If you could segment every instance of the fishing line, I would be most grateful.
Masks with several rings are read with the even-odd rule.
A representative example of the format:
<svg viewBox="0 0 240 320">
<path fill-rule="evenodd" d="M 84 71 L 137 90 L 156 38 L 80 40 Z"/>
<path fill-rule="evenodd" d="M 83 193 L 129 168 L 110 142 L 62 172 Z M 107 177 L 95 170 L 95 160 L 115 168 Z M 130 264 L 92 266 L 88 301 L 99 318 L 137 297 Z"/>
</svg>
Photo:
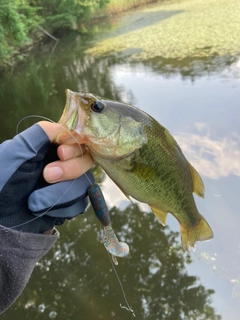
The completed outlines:
<svg viewBox="0 0 240 320">
<path fill-rule="evenodd" d="M 136 316 L 133 309 L 130 306 L 126 297 L 126 295 L 121 281 L 114 265 L 110 255 L 108 251 L 107 253 L 110 261 L 115 274 L 121 289 L 124 299 L 126 303 L 127 307 L 126 306 L 122 306 L 120 302 L 120 306 L 122 309 L 126 309 L 126 310 L 131 312 L 134 317 L 136 318 Z"/>
<path fill-rule="evenodd" d="M 121 290 L 125 301 L 128 307 L 124 306 L 120 303 L 120 307 L 123 309 L 127 309 L 126 310 L 131 312 L 134 317 L 137 318 L 133 310 L 130 306 L 126 297 L 126 295 L 121 281 L 117 271 L 115 267 L 113 262 L 113 258 L 117 258 L 111 254 L 107 251 L 108 256 L 110 261 L 116 277 L 117 279 Z M 100 222 L 99 227 L 99 233 L 102 234 L 103 232 L 103 226 Z"/>
</svg>

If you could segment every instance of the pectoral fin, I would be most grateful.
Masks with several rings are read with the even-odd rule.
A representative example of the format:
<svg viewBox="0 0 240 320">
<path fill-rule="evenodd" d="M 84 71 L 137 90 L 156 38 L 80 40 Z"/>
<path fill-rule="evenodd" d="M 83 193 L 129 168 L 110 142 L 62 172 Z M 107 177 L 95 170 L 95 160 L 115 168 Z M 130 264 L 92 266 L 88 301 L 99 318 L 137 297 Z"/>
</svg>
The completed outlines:
<svg viewBox="0 0 240 320">
<path fill-rule="evenodd" d="M 139 177 L 142 180 L 147 180 L 154 179 L 156 175 L 156 170 L 151 166 L 147 164 L 136 161 L 132 161 L 132 166 L 133 166 L 131 170 L 130 170 L 134 175 Z"/>
<path fill-rule="evenodd" d="M 188 165 L 191 173 L 193 184 L 193 192 L 199 196 L 203 198 L 204 198 L 204 192 L 205 190 L 203 182 L 200 176 L 194 167 L 188 162 Z"/>
<path fill-rule="evenodd" d="M 157 218 L 164 227 L 166 224 L 166 220 L 168 212 L 165 212 L 158 209 L 152 206 L 150 206 L 151 209 Z"/>
</svg>

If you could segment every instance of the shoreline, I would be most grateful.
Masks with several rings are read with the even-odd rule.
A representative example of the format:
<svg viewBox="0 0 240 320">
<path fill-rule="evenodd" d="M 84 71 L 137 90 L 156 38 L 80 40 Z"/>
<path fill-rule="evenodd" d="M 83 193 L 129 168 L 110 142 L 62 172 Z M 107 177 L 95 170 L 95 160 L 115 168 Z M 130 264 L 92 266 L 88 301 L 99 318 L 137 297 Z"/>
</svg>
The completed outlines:
<svg viewBox="0 0 240 320">
<path fill-rule="evenodd" d="M 118 3 L 118 0 L 112 0 L 105 7 L 98 10 L 92 13 L 92 20 L 79 21 L 77 30 L 73 30 L 70 28 L 57 28 L 50 32 L 39 25 L 31 36 L 29 36 L 30 42 L 29 42 L 22 46 L 16 46 L 6 61 L 0 61 L 0 75 L 5 72 L 9 72 L 12 73 L 14 68 L 19 64 L 24 61 L 34 48 L 43 41 L 49 41 L 46 39 L 51 38 L 56 41 L 60 40 L 63 35 L 69 32 L 76 32 L 81 34 L 85 33 L 90 24 L 95 25 L 104 21 L 104 19 L 110 20 L 113 18 L 121 17 L 121 15 L 151 4 L 159 2 L 163 2 L 165 0 L 124 0 L 120 3 Z"/>
</svg>

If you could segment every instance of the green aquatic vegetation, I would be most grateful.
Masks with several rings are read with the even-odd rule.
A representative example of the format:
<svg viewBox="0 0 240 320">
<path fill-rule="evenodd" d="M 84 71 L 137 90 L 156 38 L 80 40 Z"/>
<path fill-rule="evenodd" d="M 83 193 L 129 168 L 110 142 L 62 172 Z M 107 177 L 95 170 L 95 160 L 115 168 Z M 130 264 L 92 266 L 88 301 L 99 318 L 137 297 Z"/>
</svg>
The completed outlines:
<svg viewBox="0 0 240 320">
<path fill-rule="evenodd" d="M 105 9 L 104 10 L 106 14 L 112 14 L 112 15 L 121 13 L 132 9 L 143 5 L 146 5 L 153 2 L 157 2 L 159 0 L 109 0 L 109 1 Z"/>
<path fill-rule="evenodd" d="M 240 53 L 240 43 L 239 39 L 240 27 L 240 2 L 237 0 L 197 0 L 193 1 L 187 0 L 179 1 L 167 1 L 141 10 L 130 16 L 125 16 L 114 31 L 110 31 L 103 40 L 95 44 L 88 52 L 92 54 L 99 55 L 111 52 L 116 53 L 120 53 L 136 59 L 148 59 L 160 56 L 169 59 L 183 59 L 187 57 L 191 57 L 200 58 L 215 55 L 234 55 Z"/>
</svg>

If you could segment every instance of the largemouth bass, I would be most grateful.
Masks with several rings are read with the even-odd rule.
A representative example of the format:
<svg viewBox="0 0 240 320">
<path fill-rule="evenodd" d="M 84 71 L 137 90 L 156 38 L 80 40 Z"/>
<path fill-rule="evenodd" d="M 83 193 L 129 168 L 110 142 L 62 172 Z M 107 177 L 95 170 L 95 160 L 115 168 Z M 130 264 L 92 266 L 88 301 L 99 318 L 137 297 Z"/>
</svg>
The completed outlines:
<svg viewBox="0 0 240 320">
<path fill-rule="evenodd" d="M 85 144 L 96 162 L 100 165 L 127 197 L 131 196 L 141 202 L 148 204 L 160 222 L 165 226 L 167 214 L 171 213 L 179 222 L 183 249 L 187 251 L 190 246 L 194 246 L 197 241 L 207 240 L 213 238 L 213 232 L 204 218 L 198 211 L 193 196 L 193 192 L 199 196 L 204 198 L 204 186 L 202 180 L 197 172 L 184 156 L 179 146 L 169 131 L 148 114 L 137 108 L 128 104 L 116 102 L 99 97 L 89 93 L 78 93 L 66 90 L 67 99 L 65 108 L 59 123 L 70 130 L 75 139 L 64 130 L 56 139 L 56 143 L 76 143 L 75 138 L 81 144 Z"/>
</svg>

